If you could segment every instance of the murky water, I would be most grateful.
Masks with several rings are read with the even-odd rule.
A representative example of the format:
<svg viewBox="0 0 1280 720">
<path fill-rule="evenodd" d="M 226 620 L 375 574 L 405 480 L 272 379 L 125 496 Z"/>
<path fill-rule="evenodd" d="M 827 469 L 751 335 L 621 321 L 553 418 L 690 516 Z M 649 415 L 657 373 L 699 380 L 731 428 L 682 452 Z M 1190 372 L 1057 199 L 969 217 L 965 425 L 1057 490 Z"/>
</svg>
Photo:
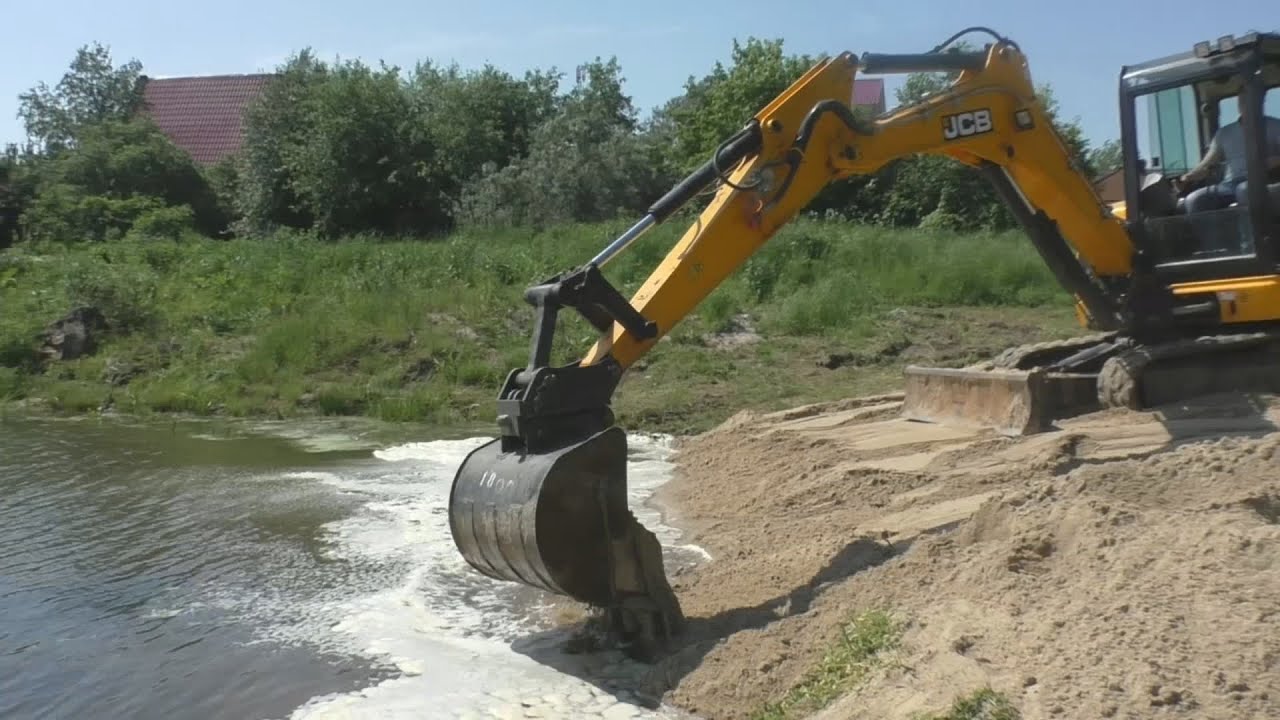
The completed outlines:
<svg viewBox="0 0 1280 720">
<path fill-rule="evenodd" d="M 450 541 L 445 508 L 454 469 L 482 437 L 408 442 L 390 435 L 289 425 L 141 424 L 91 420 L 0 421 L 0 718 L 171 718 L 457 717 L 497 710 L 520 711 L 522 698 L 545 698 L 527 713 L 567 717 L 600 712 L 620 699 L 603 685 L 569 673 L 529 616 L 538 595 L 511 584 L 491 582 L 467 568 Z M 633 438 L 631 490 L 637 502 L 666 477 L 665 446 L 661 441 Z M 651 511 L 636 512 L 668 545 L 676 541 Z M 577 710 L 557 713 L 573 697 Z"/>
</svg>

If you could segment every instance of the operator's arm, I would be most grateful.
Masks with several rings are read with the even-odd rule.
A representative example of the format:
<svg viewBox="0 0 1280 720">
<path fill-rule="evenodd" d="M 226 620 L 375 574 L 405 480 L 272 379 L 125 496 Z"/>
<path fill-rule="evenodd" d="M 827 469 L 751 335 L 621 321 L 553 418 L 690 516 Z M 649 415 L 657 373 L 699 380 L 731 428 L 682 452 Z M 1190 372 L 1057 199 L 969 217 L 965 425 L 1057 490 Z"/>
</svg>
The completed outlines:
<svg viewBox="0 0 1280 720">
<path fill-rule="evenodd" d="M 1223 154 L 1216 134 L 1211 141 L 1207 152 L 1198 164 L 1179 178 L 1182 183 L 1189 183 L 1199 181 L 1213 168 L 1223 161 Z"/>
</svg>

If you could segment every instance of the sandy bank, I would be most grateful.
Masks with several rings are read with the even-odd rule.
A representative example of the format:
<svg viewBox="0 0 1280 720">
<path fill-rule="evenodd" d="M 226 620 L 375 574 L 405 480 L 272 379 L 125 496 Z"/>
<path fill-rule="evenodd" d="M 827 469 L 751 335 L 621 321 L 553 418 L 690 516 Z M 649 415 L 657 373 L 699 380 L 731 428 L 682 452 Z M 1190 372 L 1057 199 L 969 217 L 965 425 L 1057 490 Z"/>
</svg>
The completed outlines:
<svg viewBox="0 0 1280 720">
<path fill-rule="evenodd" d="M 1280 429 L 1280 402 L 1234 397 L 1153 413 L 1101 413 L 1066 422 L 1059 431 L 1017 440 L 897 420 L 894 396 L 878 396 L 766 415 L 740 414 L 714 431 L 680 443 L 675 477 L 655 495 L 672 521 L 712 554 L 713 561 L 670 571 L 691 626 L 677 652 L 647 672 L 648 690 L 704 718 L 743 718 L 786 693 L 817 662 L 850 615 L 868 608 L 886 608 L 907 624 L 900 648 L 860 689 L 829 706 L 823 718 L 907 718 L 917 711 L 943 711 L 955 697 L 988 685 L 1010 697 L 1025 718 L 1280 717 Z"/>
</svg>

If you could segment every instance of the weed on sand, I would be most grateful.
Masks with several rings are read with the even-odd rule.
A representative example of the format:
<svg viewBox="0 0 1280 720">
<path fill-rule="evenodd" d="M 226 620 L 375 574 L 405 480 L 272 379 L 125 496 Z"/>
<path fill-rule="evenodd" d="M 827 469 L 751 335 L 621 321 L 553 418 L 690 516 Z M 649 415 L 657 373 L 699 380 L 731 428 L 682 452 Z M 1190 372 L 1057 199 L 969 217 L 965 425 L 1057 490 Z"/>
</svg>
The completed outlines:
<svg viewBox="0 0 1280 720">
<path fill-rule="evenodd" d="M 767 704 L 752 716 L 752 720 L 792 720 L 813 714 L 856 687 L 864 680 L 868 673 L 882 662 L 885 653 L 897 647 L 903 630 L 902 625 L 884 610 L 873 610 L 861 614 L 842 626 L 839 639 L 826 653 L 817 666 L 811 671 L 779 701 Z"/>
<path fill-rule="evenodd" d="M 944 714 L 923 714 L 914 716 L 912 720 L 1020 720 L 1021 714 L 1006 696 L 988 687 L 982 688 L 955 700 L 950 708 Z"/>
</svg>

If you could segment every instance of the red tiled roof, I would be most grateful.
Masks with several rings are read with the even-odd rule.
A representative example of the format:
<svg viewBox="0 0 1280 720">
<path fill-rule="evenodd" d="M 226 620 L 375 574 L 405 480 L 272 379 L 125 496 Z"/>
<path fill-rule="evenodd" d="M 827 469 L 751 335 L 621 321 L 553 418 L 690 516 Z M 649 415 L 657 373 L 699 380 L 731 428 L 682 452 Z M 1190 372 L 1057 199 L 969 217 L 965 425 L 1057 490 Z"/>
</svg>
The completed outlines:
<svg viewBox="0 0 1280 720">
<path fill-rule="evenodd" d="M 239 149 L 243 138 L 241 116 L 246 105 L 258 95 L 273 76 L 269 74 L 248 74 L 147 79 L 144 87 L 145 111 L 172 142 L 190 154 L 197 163 L 206 165 L 215 163 Z"/>
<path fill-rule="evenodd" d="M 855 79 L 854 84 L 854 99 L 855 105 L 870 105 L 874 106 L 878 105 L 883 101 L 884 95 L 884 83 L 883 79 L 876 78 L 874 79 Z"/>
</svg>

